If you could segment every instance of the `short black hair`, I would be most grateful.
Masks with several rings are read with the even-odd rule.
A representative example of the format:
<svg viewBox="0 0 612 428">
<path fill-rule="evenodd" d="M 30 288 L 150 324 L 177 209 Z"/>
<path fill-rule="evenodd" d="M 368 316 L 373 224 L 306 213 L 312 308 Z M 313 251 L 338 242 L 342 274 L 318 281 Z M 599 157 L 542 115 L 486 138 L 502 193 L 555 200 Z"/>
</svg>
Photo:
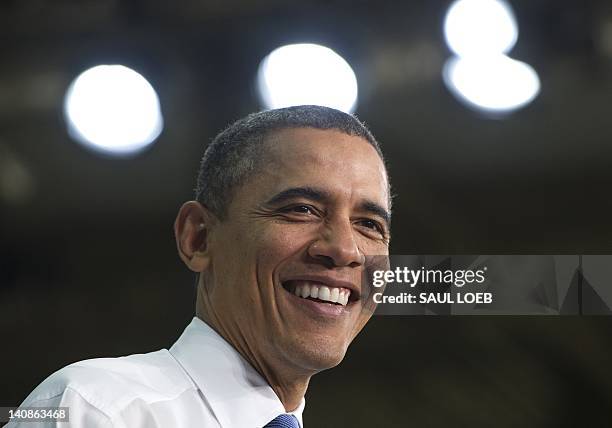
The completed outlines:
<svg viewBox="0 0 612 428">
<path fill-rule="evenodd" d="M 207 147 L 201 161 L 195 192 L 196 200 L 208 208 L 222 221 L 226 218 L 229 205 L 236 187 L 244 183 L 249 177 L 260 168 L 266 152 L 264 143 L 267 136 L 276 131 L 293 128 L 312 128 L 324 130 L 334 129 L 352 136 L 359 136 L 372 145 L 384 163 L 384 158 L 378 143 L 365 124 L 354 116 L 332 108 L 313 105 L 303 105 L 263 111 L 251 114 L 231 124 L 217 135 Z"/>
</svg>

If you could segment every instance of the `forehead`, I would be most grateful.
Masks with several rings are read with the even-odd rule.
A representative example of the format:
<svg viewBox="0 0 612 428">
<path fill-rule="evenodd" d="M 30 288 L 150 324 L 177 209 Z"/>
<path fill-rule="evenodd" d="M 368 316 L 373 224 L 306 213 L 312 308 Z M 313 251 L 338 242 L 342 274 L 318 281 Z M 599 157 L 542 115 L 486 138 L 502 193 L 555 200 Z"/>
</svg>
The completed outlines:
<svg viewBox="0 0 612 428">
<path fill-rule="evenodd" d="M 364 198 L 375 201 L 382 206 L 388 208 L 388 188 L 386 171 L 380 156 L 368 141 L 361 137 L 348 135 L 338 130 L 323 130 L 311 128 L 284 129 L 266 137 L 266 163 L 262 169 L 267 182 L 265 186 L 269 192 L 280 191 L 287 187 L 302 186 L 314 186 L 324 188 L 336 196 L 355 199 Z"/>
</svg>

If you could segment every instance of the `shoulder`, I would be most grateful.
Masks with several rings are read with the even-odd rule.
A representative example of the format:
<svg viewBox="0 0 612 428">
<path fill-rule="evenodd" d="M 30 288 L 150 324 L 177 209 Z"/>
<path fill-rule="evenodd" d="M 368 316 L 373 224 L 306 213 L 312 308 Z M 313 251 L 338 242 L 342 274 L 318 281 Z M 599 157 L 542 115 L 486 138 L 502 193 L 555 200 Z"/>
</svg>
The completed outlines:
<svg viewBox="0 0 612 428">
<path fill-rule="evenodd" d="M 151 404 L 172 399 L 191 389 L 196 389 L 192 382 L 169 352 L 165 350 L 144 354 L 138 354 L 116 358 L 102 358 L 80 361 L 65 367 L 54 373 L 42 382 L 26 399 L 22 406 L 35 406 L 37 402 L 56 401 L 62 405 L 71 405 L 65 401 L 75 397 L 86 402 L 111 419 L 135 401 L 145 404 Z"/>
</svg>

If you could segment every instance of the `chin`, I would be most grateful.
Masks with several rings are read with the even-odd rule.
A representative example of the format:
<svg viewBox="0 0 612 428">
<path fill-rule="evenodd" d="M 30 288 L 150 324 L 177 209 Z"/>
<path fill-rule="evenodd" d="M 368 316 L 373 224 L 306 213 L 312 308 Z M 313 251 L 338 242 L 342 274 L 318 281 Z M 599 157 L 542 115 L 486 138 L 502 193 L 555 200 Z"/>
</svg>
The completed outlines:
<svg viewBox="0 0 612 428">
<path fill-rule="evenodd" d="M 306 342 L 303 340 L 291 347 L 290 358 L 299 366 L 311 371 L 316 372 L 328 369 L 337 366 L 343 360 L 347 350 L 348 344 L 338 342 L 337 338 L 317 338 L 319 339 Z"/>
</svg>

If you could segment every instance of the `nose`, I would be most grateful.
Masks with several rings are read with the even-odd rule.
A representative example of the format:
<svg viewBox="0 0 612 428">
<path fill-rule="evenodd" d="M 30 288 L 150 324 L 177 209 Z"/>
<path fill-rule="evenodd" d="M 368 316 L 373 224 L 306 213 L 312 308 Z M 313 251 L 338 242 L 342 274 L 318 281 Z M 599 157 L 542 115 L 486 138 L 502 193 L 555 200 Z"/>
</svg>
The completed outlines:
<svg viewBox="0 0 612 428">
<path fill-rule="evenodd" d="M 355 267 L 363 265 L 365 261 L 365 255 L 360 251 L 355 238 L 355 232 L 349 220 L 337 221 L 332 224 L 326 224 L 320 236 L 309 245 L 308 254 L 313 258 L 322 261 L 330 267 Z"/>
</svg>

